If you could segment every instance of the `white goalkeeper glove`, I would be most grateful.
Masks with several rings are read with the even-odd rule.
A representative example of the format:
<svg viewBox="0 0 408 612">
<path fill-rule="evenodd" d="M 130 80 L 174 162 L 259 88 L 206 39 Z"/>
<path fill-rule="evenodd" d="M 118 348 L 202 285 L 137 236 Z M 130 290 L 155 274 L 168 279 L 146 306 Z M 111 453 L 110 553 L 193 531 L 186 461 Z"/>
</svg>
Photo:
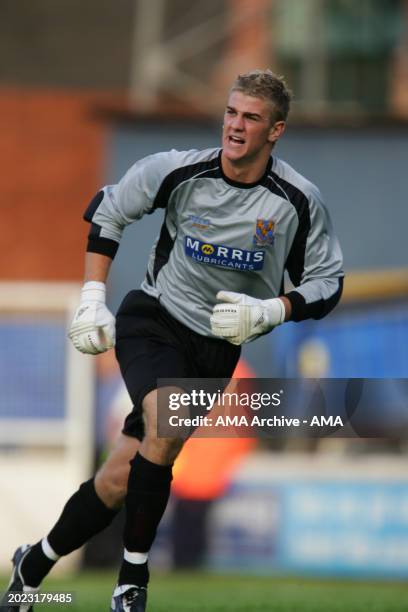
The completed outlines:
<svg viewBox="0 0 408 612">
<path fill-rule="evenodd" d="M 213 334 L 225 339 L 231 343 L 237 345 L 251 341 L 259 335 L 269 331 L 284 322 L 286 313 L 283 301 L 278 298 L 263 300 L 257 299 L 244 294 L 226 291 L 219 291 L 216 296 L 222 303 L 215 306 L 210 320 Z"/>
<path fill-rule="evenodd" d="M 85 283 L 81 291 L 81 298 L 79 306 L 76 311 L 68 334 L 76 349 L 83 353 L 92 354 L 102 353 L 111 348 L 115 345 L 115 318 L 105 305 L 105 298 L 106 290 L 104 282 L 90 281 Z"/>
</svg>

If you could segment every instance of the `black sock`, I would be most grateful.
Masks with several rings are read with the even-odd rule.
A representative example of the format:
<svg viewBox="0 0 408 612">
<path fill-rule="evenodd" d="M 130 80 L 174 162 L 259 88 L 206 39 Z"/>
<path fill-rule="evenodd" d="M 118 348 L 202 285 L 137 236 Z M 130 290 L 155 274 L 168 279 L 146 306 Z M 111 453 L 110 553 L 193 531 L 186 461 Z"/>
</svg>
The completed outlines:
<svg viewBox="0 0 408 612">
<path fill-rule="evenodd" d="M 147 562 L 140 564 L 133 564 L 128 562 L 124 560 L 120 569 L 118 581 L 118 585 L 130 584 L 134 584 L 142 587 L 146 587 L 149 581 L 149 575 L 148 564 Z"/>
<path fill-rule="evenodd" d="M 81 485 L 79 489 L 67 502 L 60 517 L 48 536 L 48 542 L 57 555 L 61 556 L 66 555 L 82 546 L 86 542 L 93 536 L 107 527 L 119 511 L 108 508 L 97 495 L 94 484 L 94 479 L 90 479 Z"/>
<path fill-rule="evenodd" d="M 29 586 L 34 587 L 38 587 L 45 576 L 49 573 L 56 561 L 48 558 L 43 551 L 41 541 L 32 546 L 21 564 L 21 572 L 25 582 Z"/>
<path fill-rule="evenodd" d="M 172 477 L 172 465 L 163 466 L 150 462 L 138 453 L 131 463 L 126 500 L 126 518 L 124 534 L 124 545 L 127 551 L 143 553 L 149 551 L 154 540 L 158 526 L 168 502 Z M 140 575 L 144 570 L 140 568 L 145 564 L 133 564 L 124 560 L 120 574 L 119 584 L 139 584 L 136 580 L 141 579 Z M 133 575 L 135 579 L 127 581 Z M 126 577 L 126 582 L 122 582 Z"/>
<path fill-rule="evenodd" d="M 94 478 L 81 485 L 78 491 L 72 495 L 66 504 L 59 519 L 47 537 L 49 543 L 54 552 L 59 556 L 66 555 L 80 547 L 94 535 L 100 532 L 110 524 L 119 511 L 107 508 L 95 491 Z M 32 548 L 24 559 L 22 565 L 22 573 L 29 586 L 38 586 L 55 563 L 45 556 L 40 542 Z"/>
</svg>

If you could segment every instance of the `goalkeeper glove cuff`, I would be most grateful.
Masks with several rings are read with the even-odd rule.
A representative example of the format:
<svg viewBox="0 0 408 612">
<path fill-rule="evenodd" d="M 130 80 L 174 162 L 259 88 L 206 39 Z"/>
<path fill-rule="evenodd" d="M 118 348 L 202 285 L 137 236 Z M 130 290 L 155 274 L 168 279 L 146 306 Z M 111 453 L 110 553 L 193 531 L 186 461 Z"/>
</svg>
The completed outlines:
<svg viewBox="0 0 408 612">
<path fill-rule="evenodd" d="M 269 331 L 275 327 L 283 323 L 285 320 L 286 313 L 285 306 L 282 300 L 278 298 L 274 298 L 270 299 L 261 301 L 263 305 L 265 318 L 265 331 Z"/>
<path fill-rule="evenodd" d="M 81 290 L 81 302 L 90 301 L 105 303 L 106 295 L 106 287 L 105 283 L 97 281 L 86 281 Z"/>
</svg>

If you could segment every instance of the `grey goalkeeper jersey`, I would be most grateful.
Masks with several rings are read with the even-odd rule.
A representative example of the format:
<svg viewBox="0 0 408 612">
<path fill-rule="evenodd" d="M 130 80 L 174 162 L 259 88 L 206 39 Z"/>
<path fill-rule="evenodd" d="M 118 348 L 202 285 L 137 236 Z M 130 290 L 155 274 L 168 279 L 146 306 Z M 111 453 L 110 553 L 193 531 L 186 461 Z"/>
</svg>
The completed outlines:
<svg viewBox="0 0 408 612">
<path fill-rule="evenodd" d="M 181 152 L 174 150 L 149 156 L 135 163 L 118 184 L 104 187 L 90 203 L 84 218 L 92 223 L 87 250 L 114 257 L 125 226 L 160 207 L 166 210 L 160 233 L 152 247 L 147 266 L 147 273 L 141 287 L 146 293 L 159 299 L 161 303 L 175 318 L 200 334 L 211 336 L 210 318 L 218 290 L 227 290 L 243 293 L 262 299 L 283 295 L 283 277 L 285 268 L 295 288 L 286 294 L 292 305 L 292 319 L 322 318 L 338 303 L 342 288 L 342 253 L 333 231 L 330 219 L 317 188 L 285 162 L 271 156 L 263 178 L 252 184 L 233 182 L 222 173 L 220 149 Z"/>
</svg>

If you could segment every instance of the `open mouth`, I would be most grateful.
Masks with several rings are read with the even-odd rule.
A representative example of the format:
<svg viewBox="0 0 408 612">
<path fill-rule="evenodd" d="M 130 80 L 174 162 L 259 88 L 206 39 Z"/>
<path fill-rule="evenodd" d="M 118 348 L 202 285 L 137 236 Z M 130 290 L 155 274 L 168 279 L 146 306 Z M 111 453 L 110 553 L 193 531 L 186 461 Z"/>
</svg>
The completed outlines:
<svg viewBox="0 0 408 612">
<path fill-rule="evenodd" d="M 228 137 L 229 142 L 232 144 L 237 145 L 241 145 L 245 143 L 245 141 L 244 139 L 237 136 L 232 135 Z"/>
</svg>

